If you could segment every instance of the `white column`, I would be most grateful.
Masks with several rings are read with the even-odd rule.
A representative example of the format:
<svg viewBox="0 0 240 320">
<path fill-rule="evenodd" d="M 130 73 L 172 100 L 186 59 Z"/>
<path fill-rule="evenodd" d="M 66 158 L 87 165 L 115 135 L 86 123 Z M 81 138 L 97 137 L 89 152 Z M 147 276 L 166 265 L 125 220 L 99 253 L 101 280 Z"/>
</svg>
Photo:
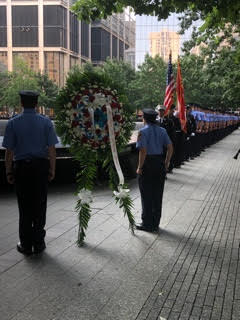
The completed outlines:
<svg viewBox="0 0 240 320">
<path fill-rule="evenodd" d="M 113 37 L 112 32 L 113 32 L 112 29 L 112 16 L 110 19 L 110 59 L 112 60 L 113 59 L 112 48 L 112 35 Z"/>
<path fill-rule="evenodd" d="M 7 36 L 8 58 L 8 71 L 12 71 L 13 69 L 13 62 L 12 45 L 12 15 L 11 0 L 7 0 Z"/>
<path fill-rule="evenodd" d="M 68 0 L 67 13 L 67 56 L 66 63 L 67 61 L 66 70 L 64 70 L 65 76 L 66 77 L 69 71 L 70 67 L 70 5 Z"/>
<path fill-rule="evenodd" d="M 43 0 L 38 0 L 38 32 L 39 50 L 39 69 L 41 73 L 44 73 L 44 26 L 43 7 Z"/>
<path fill-rule="evenodd" d="M 81 59 L 82 61 L 81 48 L 81 22 L 82 21 L 78 20 L 79 24 L 79 40 L 78 38 L 79 44 L 79 58 L 80 56 L 79 60 L 80 58 L 79 64 L 81 65 L 82 64 Z"/>
<path fill-rule="evenodd" d="M 89 25 L 89 60 L 91 61 L 92 54 L 91 49 L 91 30 L 92 32 L 91 22 Z"/>
</svg>

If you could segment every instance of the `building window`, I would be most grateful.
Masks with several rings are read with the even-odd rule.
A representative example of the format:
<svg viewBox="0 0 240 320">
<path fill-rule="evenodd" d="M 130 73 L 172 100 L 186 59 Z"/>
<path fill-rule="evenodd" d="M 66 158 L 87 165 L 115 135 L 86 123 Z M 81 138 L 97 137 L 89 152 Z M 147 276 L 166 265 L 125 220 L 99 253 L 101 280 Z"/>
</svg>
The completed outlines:
<svg viewBox="0 0 240 320">
<path fill-rule="evenodd" d="M 6 6 L 0 6 L 0 47 L 7 47 L 7 31 L 6 14 Z"/>
<path fill-rule="evenodd" d="M 67 48 L 67 11 L 64 7 L 55 5 L 45 5 L 44 8 L 44 46 L 49 47 L 62 47 Z"/>
<path fill-rule="evenodd" d="M 92 61 L 101 61 L 101 29 L 99 28 L 92 28 L 91 33 L 91 55 Z"/>
<path fill-rule="evenodd" d="M 77 18 L 74 14 L 70 12 L 70 50 L 74 52 L 79 53 L 79 22 Z"/>
<path fill-rule="evenodd" d="M 102 30 L 102 52 L 101 61 L 106 61 L 107 58 L 110 57 L 110 33 L 107 31 L 103 29 Z"/>
<path fill-rule="evenodd" d="M 124 58 L 124 45 L 123 41 L 119 40 L 119 60 L 123 60 Z"/>
<path fill-rule="evenodd" d="M 85 57 L 89 58 L 89 25 L 86 23 L 82 21 L 81 24 L 81 55 Z"/>
<path fill-rule="evenodd" d="M 117 58 L 118 56 L 118 50 L 117 41 L 118 43 L 117 36 L 116 38 L 113 34 L 112 39 L 112 56 L 113 58 Z"/>
<path fill-rule="evenodd" d="M 12 6 L 12 37 L 13 47 L 38 47 L 38 7 L 36 6 L 29 5 L 27 6 Z"/>
</svg>

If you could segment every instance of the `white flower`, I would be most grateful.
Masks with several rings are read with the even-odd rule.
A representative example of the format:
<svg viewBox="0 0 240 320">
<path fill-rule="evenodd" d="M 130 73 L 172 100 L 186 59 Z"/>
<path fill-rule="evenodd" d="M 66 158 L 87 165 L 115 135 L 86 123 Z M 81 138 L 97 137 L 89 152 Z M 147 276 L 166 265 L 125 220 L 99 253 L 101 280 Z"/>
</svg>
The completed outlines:
<svg viewBox="0 0 240 320">
<path fill-rule="evenodd" d="M 82 204 L 91 204 L 89 203 L 93 202 L 93 196 L 91 191 L 87 189 L 83 188 L 83 190 L 82 188 L 78 194 L 79 199 L 81 200 Z"/>
<path fill-rule="evenodd" d="M 122 187 L 120 186 L 118 186 L 118 191 L 113 191 L 113 193 L 115 196 L 116 197 L 120 199 L 125 198 L 129 195 L 130 190 Z"/>
<path fill-rule="evenodd" d="M 107 102 L 105 95 L 101 93 L 99 93 L 95 94 L 94 106 L 95 105 L 102 105 L 106 104 L 106 100 Z"/>
</svg>

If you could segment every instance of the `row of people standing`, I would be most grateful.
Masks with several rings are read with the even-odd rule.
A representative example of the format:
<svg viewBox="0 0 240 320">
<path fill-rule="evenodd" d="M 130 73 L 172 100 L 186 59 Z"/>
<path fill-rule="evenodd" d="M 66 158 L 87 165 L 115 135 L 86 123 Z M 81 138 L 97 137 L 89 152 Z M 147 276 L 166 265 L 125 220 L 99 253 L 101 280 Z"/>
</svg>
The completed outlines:
<svg viewBox="0 0 240 320">
<path fill-rule="evenodd" d="M 186 108 L 186 126 L 185 130 L 182 130 L 181 123 L 179 119 L 178 114 L 174 105 L 172 105 L 167 114 L 164 106 L 159 105 L 155 108 L 159 115 L 157 119 L 159 126 L 165 128 L 173 144 L 174 151 L 168 171 L 170 174 L 174 167 L 179 168 L 184 162 L 199 156 L 202 151 L 203 151 L 212 144 L 220 140 L 237 128 L 238 128 L 240 121 L 240 117 L 232 114 L 223 114 L 219 112 L 202 109 L 193 105 L 188 105 Z"/>
</svg>

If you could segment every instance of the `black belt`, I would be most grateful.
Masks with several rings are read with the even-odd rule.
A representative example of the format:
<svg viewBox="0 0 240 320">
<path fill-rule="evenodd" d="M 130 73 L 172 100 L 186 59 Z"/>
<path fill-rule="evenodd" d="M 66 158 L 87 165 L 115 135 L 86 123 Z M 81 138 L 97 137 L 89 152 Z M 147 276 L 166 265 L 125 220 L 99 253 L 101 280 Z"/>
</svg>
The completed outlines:
<svg viewBox="0 0 240 320">
<path fill-rule="evenodd" d="M 18 165 L 25 164 L 35 164 L 42 163 L 50 161 L 49 160 L 45 158 L 26 158 L 28 159 L 23 159 L 14 161 L 14 163 Z"/>
<path fill-rule="evenodd" d="M 162 159 L 165 157 L 161 154 L 152 154 L 148 155 L 147 153 L 146 158 L 151 159 L 158 158 Z"/>
</svg>

